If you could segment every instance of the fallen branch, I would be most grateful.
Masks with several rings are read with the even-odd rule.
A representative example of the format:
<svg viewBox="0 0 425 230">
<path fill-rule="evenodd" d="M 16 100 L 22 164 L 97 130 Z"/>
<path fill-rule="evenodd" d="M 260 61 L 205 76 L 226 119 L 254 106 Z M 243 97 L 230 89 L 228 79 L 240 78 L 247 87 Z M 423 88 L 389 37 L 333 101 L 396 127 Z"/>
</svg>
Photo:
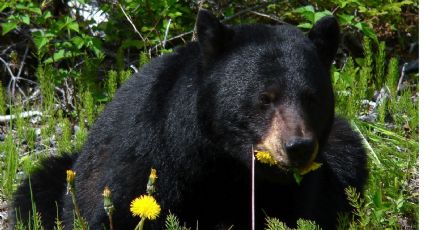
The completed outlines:
<svg viewBox="0 0 425 230">
<path fill-rule="evenodd" d="M 0 123 L 5 123 L 11 120 L 18 118 L 18 117 L 23 118 L 31 117 L 36 116 L 41 116 L 43 115 L 42 112 L 36 111 L 26 111 L 28 112 L 23 112 L 17 115 L 6 115 L 0 116 Z"/>
</svg>

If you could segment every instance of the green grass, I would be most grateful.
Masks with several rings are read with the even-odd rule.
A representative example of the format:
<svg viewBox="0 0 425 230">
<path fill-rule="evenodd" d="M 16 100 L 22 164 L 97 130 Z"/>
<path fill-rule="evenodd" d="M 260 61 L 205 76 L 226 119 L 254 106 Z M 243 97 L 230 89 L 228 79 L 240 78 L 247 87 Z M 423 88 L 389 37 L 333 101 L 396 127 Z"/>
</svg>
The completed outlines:
<svg viewBox="0 0 425 230">
<path fill-rule="evenodd" d="M 341 68 L 333 68 L 332 77 L 336 98 L 336 109 L 337 113 L 351 120 L 354 129 L 362 135 L 369 157 L 368 166 L 371 173 L 363 197 L 358 196 L 358 191 L 347 189 L 347 194 L 355 210 L 356 219 L 351 219 L 346 216 L 340 217 L 341 229 L 400 229 L 405 222 L 416 230 L 418 226 L 418 171 L 419 127 L 418 100 L 414 101 L 416 93 L 415 88 L 409 88 L 396 92 L 399 76 L 397 59 L 386 57 L 384 43 L 379 44 L 378 54 L 374 55 L 371 49 L 371 41 L 364 39 L 365 59 L 356 59 L 348 58 Z M 10 110 L 15 115 L 33 108 L 41 108 L 45 115 L 40 124 L 33 124 L 23 118 L 18 118 L 9 123 L 5 140 L 0 143 L 0 149 L 5 153 L 4 158 L 0 163 L 2 181 L 0 195 L 10 198 L 19 181 L 18 172 L 29 173 L 41 157 L 49 156 L 51 152 L 62 153 L 81 149 L 87 135 L 88 127 L 93 124 L 98 113 L 102 110 L 104 101 L 99 100 L 99 90 L 90 82 L 78 83 L 84 90 L 79 91 L 74 103 L 78 109 L 75 115 L 71 112 L 62 114 L 54 104 L 61 100 L 52 96 L 54 91 L 51 79 L 55 79 L 52 65 L 37 68 L 37 76 L 40 83 L 42 99 L 38 104 L 13 106 Z M 115 71 L 111 69 L 105 82 L 103 91 L 109 102 L 118 87 L 132 75 L 130 70 Z M 363 105 L 362 100 L 371 100 L 375 92 L 385 91 L 387 95 L 372 113 L 376 113 L 376 120 L 370 123 L 359 119 L 360 115 L 371 115 L 371 108 Z M 183 229 L 176 216 L 169 215 L 166 223 L 167 229 Z M 289 229 L 278 220 L 271 217 L 266 220 L 268 229 Z M 298 223 L 298 229 L 317 229 L 316 224 L 301 219 Z M 83 73 L 92 74 L 96 65 L 88 63 Z M 36 217 L 32 217 L 30 229 L 39 229 Z M 149 57 L 141 53 L 140 65 L 145 64 Z M 35 132 L 36 127 L 42 130 L 38 141 Z M 0 107 L 4 108 L 5 98 L 0 97 Z M 76 123 L 79 127 L 74 134 L 73 127 Z M 43 148 L 36 153 L 37 146 Z M 57 225 L 59 230 L 61 225 L 59 220 Z M 386 66 L 385 60 L 390 60 Z M 3 114 L 5 109 L 0 109 Z"/>
</svg>

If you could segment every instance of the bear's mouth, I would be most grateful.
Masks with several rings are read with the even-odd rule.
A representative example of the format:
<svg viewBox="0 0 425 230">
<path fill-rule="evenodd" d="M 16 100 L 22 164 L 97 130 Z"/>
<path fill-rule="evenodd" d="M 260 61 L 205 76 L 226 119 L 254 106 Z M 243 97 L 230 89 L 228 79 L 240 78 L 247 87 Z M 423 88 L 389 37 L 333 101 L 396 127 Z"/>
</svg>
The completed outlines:
<svg viewBox="0 0 425 230">
<path fill-rule="evenodd" d="M 263 163 L 268 164 L 271 166 L 276 166 L 284 170 L 296 169 L 301 172 L 308 171 L 314 164 L 318 154 L 319 146 L 318 142 L 315 140 L 312 151 L 299 153 L 299 156 L 293 157 L 289 157 L 289 156 L 284 148 L 273 148 L 273 146 L 268 146 L 264 144 L 257 144 L 254 149 L 254 152 L 256 156 L 256 159 Z"/>
</svg>

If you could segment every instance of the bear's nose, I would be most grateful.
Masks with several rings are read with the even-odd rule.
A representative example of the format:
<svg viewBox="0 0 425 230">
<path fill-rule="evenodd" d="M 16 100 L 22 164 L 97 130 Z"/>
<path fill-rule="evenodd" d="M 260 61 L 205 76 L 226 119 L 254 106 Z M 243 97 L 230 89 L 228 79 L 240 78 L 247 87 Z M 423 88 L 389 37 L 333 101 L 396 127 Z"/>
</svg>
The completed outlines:
<svg viewBox="0 0 425 230">
<path fill-rule="evenodd" d="M 314 154 L 315 148 L 315 142 L 313 139 L 307 138 L 294 138 L 285 143 L 285 148 L 289 158 L 290 162 L 296 167 L 301 167 L 309 163 L 310 163 L 310 161 L 315 159 L 311 159 L 313 154 Z"/>
</svg>

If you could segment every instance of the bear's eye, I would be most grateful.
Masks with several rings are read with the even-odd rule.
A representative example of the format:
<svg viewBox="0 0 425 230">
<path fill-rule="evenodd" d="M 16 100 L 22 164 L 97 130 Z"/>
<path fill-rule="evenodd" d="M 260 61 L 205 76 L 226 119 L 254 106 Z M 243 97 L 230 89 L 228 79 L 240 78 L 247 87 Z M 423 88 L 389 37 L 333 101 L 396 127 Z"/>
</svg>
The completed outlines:
<svg viewBox="0 0 425 230">
<path fill-rule="evenodd" d="M 275 97 L 274 96 L 272 93 L 261 93 L 259 97 L 259 100 L 261 104 L 265 105 L 269 105 L 273 102 Z"/>
<path fill-rule="evenodd" d="M 319 101 L 318 100 L 317 94 L 312 90 L 306 90 L 302 95 L 302 99 L 304 103 L 305 106 L 310 107 L 317 105 Z"/>
</svg>

